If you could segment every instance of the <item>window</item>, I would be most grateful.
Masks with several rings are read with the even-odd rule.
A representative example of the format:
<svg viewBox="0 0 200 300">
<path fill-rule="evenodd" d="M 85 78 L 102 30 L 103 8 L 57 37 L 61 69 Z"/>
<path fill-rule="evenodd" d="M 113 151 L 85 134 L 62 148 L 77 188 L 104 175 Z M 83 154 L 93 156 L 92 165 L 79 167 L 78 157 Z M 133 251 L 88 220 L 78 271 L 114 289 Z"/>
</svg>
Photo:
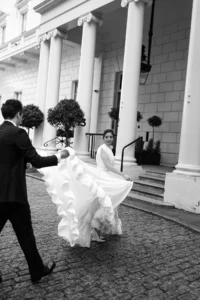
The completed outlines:
<svg viewBox="0 0 200 300">
<path fill-rule="evenodd" d="M 121 93 L 122 81 L 122 72 L 118 72 L 116 73 L 115 82 L 115 87 L 114 100 L 113 107 L 115 107 L 119 108 L 120 106 Z"/>
<path fill-rule="evenodd" d="M 20 91 L 18 91 L 14 93 L 14 99 L 19 100 L 21 101 L 22 99 L 22 92 Z"/>
<path fill-rule="evenodd" d="M 77 100 L 78 85 L 78 81 L 76 80 L 77 81 L 73 81 L 72 84 L 72 99 Z"/>
<path fill-rule="evenodd" d="M 113 107 L 118 108 L 119 110 L 120 106 L 121 93 L 122 81 L 122 72 L 118 72 L 116 73 L 115 82 L 115 89 L 114 94 Z M 112 128 L 115 134 L 117 135 L 118 125 L 118 121 L 114 120 L 112 120 L 111 125 Z"/>
<path fill-rule="evenodd" d="M 5 25 L 1 27 L 1 42 L 2 44 L 5 43 L 6 31 L 6 25 Z"/>
<path fill-rule="evenodd" d="M 27 24 L 27 12 L 23 13 L 22 14 L 21 16 L 22 16 L 21 30 L 22 34 L 25 30 L 26 32 Z"/>
</svg>

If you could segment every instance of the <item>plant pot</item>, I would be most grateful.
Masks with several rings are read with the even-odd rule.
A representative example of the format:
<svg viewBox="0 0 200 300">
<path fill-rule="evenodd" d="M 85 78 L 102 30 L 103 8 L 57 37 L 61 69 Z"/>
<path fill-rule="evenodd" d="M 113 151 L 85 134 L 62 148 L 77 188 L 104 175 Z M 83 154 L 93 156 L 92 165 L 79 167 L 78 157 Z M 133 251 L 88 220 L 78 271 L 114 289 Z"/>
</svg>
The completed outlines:
<svg viewBox="0 0 200 300">
<path fill-rule="evenodd" d="M 135 158 L 138 165 L 140 165 L 144 164 L 143 160 L 144 161 L 143 157 L 143 153 L 139 152 L 140 153 L 135 152 Z"/>
<path fill-rule="evenodd" d="M 161 155 L 159 154 L 155 154 L 145 153 L 144 158 L 143 156 L 144 160 L 143 164 L 148 165 L 160 165 L 160 163 Z"/>
</svg>

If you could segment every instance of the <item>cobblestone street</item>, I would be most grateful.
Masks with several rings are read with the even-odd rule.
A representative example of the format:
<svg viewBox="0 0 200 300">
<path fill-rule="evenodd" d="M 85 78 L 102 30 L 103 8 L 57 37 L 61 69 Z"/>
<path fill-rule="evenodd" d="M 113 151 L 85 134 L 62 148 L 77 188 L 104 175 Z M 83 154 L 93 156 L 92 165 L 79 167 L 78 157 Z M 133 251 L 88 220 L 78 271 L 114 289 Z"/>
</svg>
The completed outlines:
<svg viewBox="0 0 200 300">
<path fill-rule="evenodd" d="M 41 299 L 56 300 L 66 299 L 75 300 L 96 300 L 117 299 L 124 300 L 128 299 L 137 300 L 149 299 L 156 300 L 169 299 L 186 300 L 200 299 L 200 235 L 174 223 L 141 211 L 121 206 L 120 213 L 123 225 L 123 235 L 108 237 L 106 243 L 102 244 L 93 243 L 90 249 L 76 247 L 70 248 L 65 241 L 57 236 L 57 225 L 59 221 L 56 211 L 56 206 L 52 204 L 46 192 L 44 183 L 31 178 L 27 178 L 29 195 L 29 201 L 31 205 L 33 225 L 39 251 L 45 262 L 55 260 L 57 266 L 53 274 L 44 278 L 36 286 L 31 283 L 25 260 L 9 222 L 5 227 L 0 237 L 0 263 L 4 281 L 0 286 L 0 300 L 7 300 L 32 299 L 37 300 Z"/>
</svg>

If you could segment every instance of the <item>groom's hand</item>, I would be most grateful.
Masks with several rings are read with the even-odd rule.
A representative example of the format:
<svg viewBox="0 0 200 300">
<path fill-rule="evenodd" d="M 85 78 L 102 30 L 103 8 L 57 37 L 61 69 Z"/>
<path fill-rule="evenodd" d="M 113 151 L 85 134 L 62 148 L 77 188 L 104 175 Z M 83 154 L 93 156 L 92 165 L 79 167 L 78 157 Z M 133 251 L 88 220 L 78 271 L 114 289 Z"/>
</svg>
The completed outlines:
<svg viewBox="0 0 200 300">
<path fill-rule="evenodd" d="M 69 150 L 64 149 L 63 150 L 62 149 L 60 153 L 61 155 L 61 159 L 65 159 L 66 158 L 70 155 L 68 151 Z"/>
</svg>

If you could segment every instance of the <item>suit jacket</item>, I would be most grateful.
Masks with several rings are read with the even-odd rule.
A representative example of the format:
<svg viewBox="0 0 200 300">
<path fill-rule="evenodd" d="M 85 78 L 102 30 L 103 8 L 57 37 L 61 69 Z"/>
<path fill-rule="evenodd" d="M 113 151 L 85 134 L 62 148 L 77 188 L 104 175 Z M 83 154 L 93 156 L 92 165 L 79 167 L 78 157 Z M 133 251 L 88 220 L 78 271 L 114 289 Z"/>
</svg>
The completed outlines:
<svg viewBox="0 0 200 300">
<path fill-rule="evenodd" d="M 10 202 L 27 203 L 27 195 L 26 180 L 25 171 L 26 163 L 30 162 L 34 167 L 39 168 L 57 165 L 58 161 L 55 155 L 45 157 L 41 157 L 36 151 L 36 150 L 32 145 L 27 133 L 24 129 L 16 127 L 11 122 L 5 121 L 0 126 L 0 202 Z"/>
</svg>

